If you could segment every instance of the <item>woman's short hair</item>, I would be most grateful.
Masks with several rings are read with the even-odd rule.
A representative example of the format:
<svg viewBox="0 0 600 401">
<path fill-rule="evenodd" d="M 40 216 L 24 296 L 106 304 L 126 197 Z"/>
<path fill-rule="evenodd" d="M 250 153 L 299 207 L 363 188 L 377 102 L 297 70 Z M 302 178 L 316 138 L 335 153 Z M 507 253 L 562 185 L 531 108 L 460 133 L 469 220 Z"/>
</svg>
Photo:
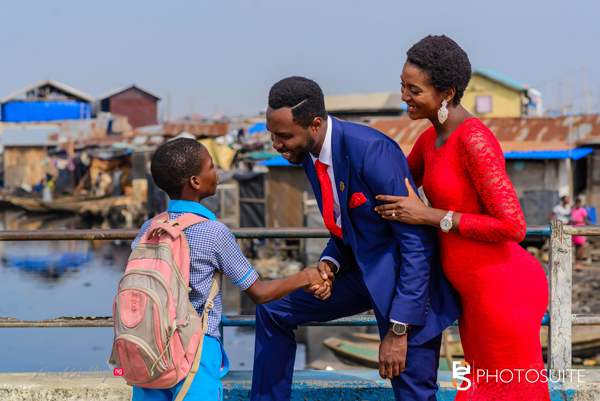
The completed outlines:
<svg viewBox="0 0 600 401">
<path fill-rule="evenodd" d="M 472 68 L 466 52 L 460 48 L 457 43 L 444 35 L 438 36 L 429 35 L 421 40 L 410 48 L 407 52 L 407 61 L 419 68 L 428 75 L 430 83 L 439 92 L 444 92 L 453 88 L 457 91 L 454 97 L 454 104 L 458 105 L 471 78 Z"/>
</svg>

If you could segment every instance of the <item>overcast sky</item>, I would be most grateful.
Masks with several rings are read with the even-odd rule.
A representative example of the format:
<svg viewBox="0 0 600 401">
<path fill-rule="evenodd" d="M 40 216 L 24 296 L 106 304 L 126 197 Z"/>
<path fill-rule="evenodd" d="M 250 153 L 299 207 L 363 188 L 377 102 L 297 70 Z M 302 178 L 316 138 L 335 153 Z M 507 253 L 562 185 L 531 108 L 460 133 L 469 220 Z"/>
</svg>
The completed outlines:
<svg viewBox="0 0 600 401">
<path fill-rule="evenodd" d="M 576 112 L 585 109 L 582 70 L 585 66 L 593 109 L 600 110 L 600 1 L 511 0 L 505 1 L 375 1 L 328 0 L 276 1 L 259 0 L 217 1 L 158 1 L 148 0 L 58 1 L 0 0 L 0 98 L 44 78 L 52 78 L 94 96 L 131 83 L 142 85 L 164 97 L 161 108 L 165 110 L 167 93 L 172 95 L 172 116 L 189 112 L 192 97 L 195 112 L 208 116 L 218 113 L 253 115 L 265 108 L 269 87 L 281 78 L 292 75 L 302 75 L 316 80 L 327 95 L 392 91 L 399 91 L 399 74 L 409 47 L 428 34 L 445 34 L 453 39 L 467 52 L 474 67 L 489 67 L 524 81 L 543 93 L 547 105 L 547 80 L 551 84 L 552 106 L 557 106 L 560 77 L 563 83 L 562 102 L 568 101 L 567 76 L 571 73 L 573 100 Z"/>
</svg>

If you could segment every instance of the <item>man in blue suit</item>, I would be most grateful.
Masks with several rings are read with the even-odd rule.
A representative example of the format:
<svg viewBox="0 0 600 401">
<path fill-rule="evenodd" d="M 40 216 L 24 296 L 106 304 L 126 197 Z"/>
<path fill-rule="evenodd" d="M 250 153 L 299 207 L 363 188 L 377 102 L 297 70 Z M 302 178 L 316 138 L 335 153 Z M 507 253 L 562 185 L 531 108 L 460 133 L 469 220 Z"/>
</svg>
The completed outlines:
<svg viewBox="0 0 600 401">
<path fill-rule="evenodd" d="M 437 253 L 437 232 L 429 227 L 408 224 L 384 219 L 373 209 L 380 204 L 374 197 L 381 194 L 408 196 L 405 178 L 414 186 L 405 157 L 397 144 L 385 135 L 369 127 L 337 120 L 327 115 L 322 91 L 314 81 L 300 77 L 290 77 L 277 82 L 270 90 L 267 114 L 267 128 L 271 133 L 274 147 L 289 163 L 302 165 L 310 181 L 327 228 L 332 233 L 317 268 L 332 287 L 330 298 L 319 300 L 320 290 L 314 294 L 298 291 L 278 301 L 257 306 L 256 345 L 251 400 L 290 400 L 296 345 L 294 331 L 297 325 L 312 321 L 327 321 L 364 312 L 373 309 L 377 319 L 381 342 L 379 356 L 380 376 L 390 379 L 397 400 L 435 400 L 442 331 L 458 318 L 461 312 L 457 293 L 442 272 Z"/>
</svg>

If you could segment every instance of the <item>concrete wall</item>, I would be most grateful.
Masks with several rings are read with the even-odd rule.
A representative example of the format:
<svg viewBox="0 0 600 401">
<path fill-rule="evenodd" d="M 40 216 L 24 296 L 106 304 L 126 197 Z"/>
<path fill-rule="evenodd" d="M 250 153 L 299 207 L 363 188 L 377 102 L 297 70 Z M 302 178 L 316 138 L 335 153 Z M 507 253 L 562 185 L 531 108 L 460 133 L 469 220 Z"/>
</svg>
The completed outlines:
<svg viewBox="0 0 600 401">
<path fill-rule="evenodd" d="M 38 147 L 31 147 L 6 147 L 4 151 L 4 184 L 5 188 L 16 188 L 25 183 L 35 187 L 40 181 L 46 177 L 47 168 L 39 165 L 47 156 L 47 150 L 40 146 Z"/>
<path fill-rule="evenodd" d="M 507 87 L 490 80 L 488 78 L 474 74 L 466 90 L 461 102 L 466 109 L 475 116 L 479 118 L 496 117 L 521 117 L 521 100 L 522 96 L 521 92 Z M 478 96 L 492 96 L 492 113 L 479 114 L 475 112 L 475 98 Z"/>
<path fill-rule="evenodd" d="M 563 160 L 506 160 L 506 171 L 512 183 L 519 198 L 523 197 L 523 192 L 527 190 L 560 190 L 561 183 L 566 179 L 561 174 L 559 177 L 559 165 L 565 164 Z M 566 181 L 568 190 L 568 176 Z"/>
<path fill-rule="evenodd" d="M 600 147 L 597 147 L 592 154 L 588 156 L 588 174 L 587 197 L 586 205 L 596 207 L 597 213 L 600 213 Z"/>
</svg>

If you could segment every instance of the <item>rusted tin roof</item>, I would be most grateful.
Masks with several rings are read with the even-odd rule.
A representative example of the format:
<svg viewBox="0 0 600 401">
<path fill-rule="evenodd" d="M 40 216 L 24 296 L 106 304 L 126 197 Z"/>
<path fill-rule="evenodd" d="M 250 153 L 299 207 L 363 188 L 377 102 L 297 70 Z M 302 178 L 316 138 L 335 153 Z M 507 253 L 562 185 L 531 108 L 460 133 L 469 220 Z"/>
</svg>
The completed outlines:
<svg viewBox="0 0 600 401">
<path fill-rule="evenodd" d="M 217 122 L 213 123 L 197 122 L 189 121 L 191 122 L 173 123 L 163 123 L 164 136 L 175 136 L 185 131 L 198 137 L 217 137 L 226 135 L 228 131 L 228 122 Z"/>
<path fill-rule="evenodd" d="M 600 115 L 580 115 L 576 116 L 546 117 L 540 118 L 489 118 L 481 120 L 496 136 L 505 152 L 544 150 L 556 150 L 569 149 L 571 142 L 573 147 L 594 144 L 600 144 Z M 370 126 L 384 133 L 397 142 L 405 153 L 409 153 L 420 134 L 431 126 L 429 120 L 420 120 L 414 121 L 406 117 L 398 119 L 382 119 L 373 121 Z M 572 118 L 572 136 L 568 135 Z"/>
</svg>

